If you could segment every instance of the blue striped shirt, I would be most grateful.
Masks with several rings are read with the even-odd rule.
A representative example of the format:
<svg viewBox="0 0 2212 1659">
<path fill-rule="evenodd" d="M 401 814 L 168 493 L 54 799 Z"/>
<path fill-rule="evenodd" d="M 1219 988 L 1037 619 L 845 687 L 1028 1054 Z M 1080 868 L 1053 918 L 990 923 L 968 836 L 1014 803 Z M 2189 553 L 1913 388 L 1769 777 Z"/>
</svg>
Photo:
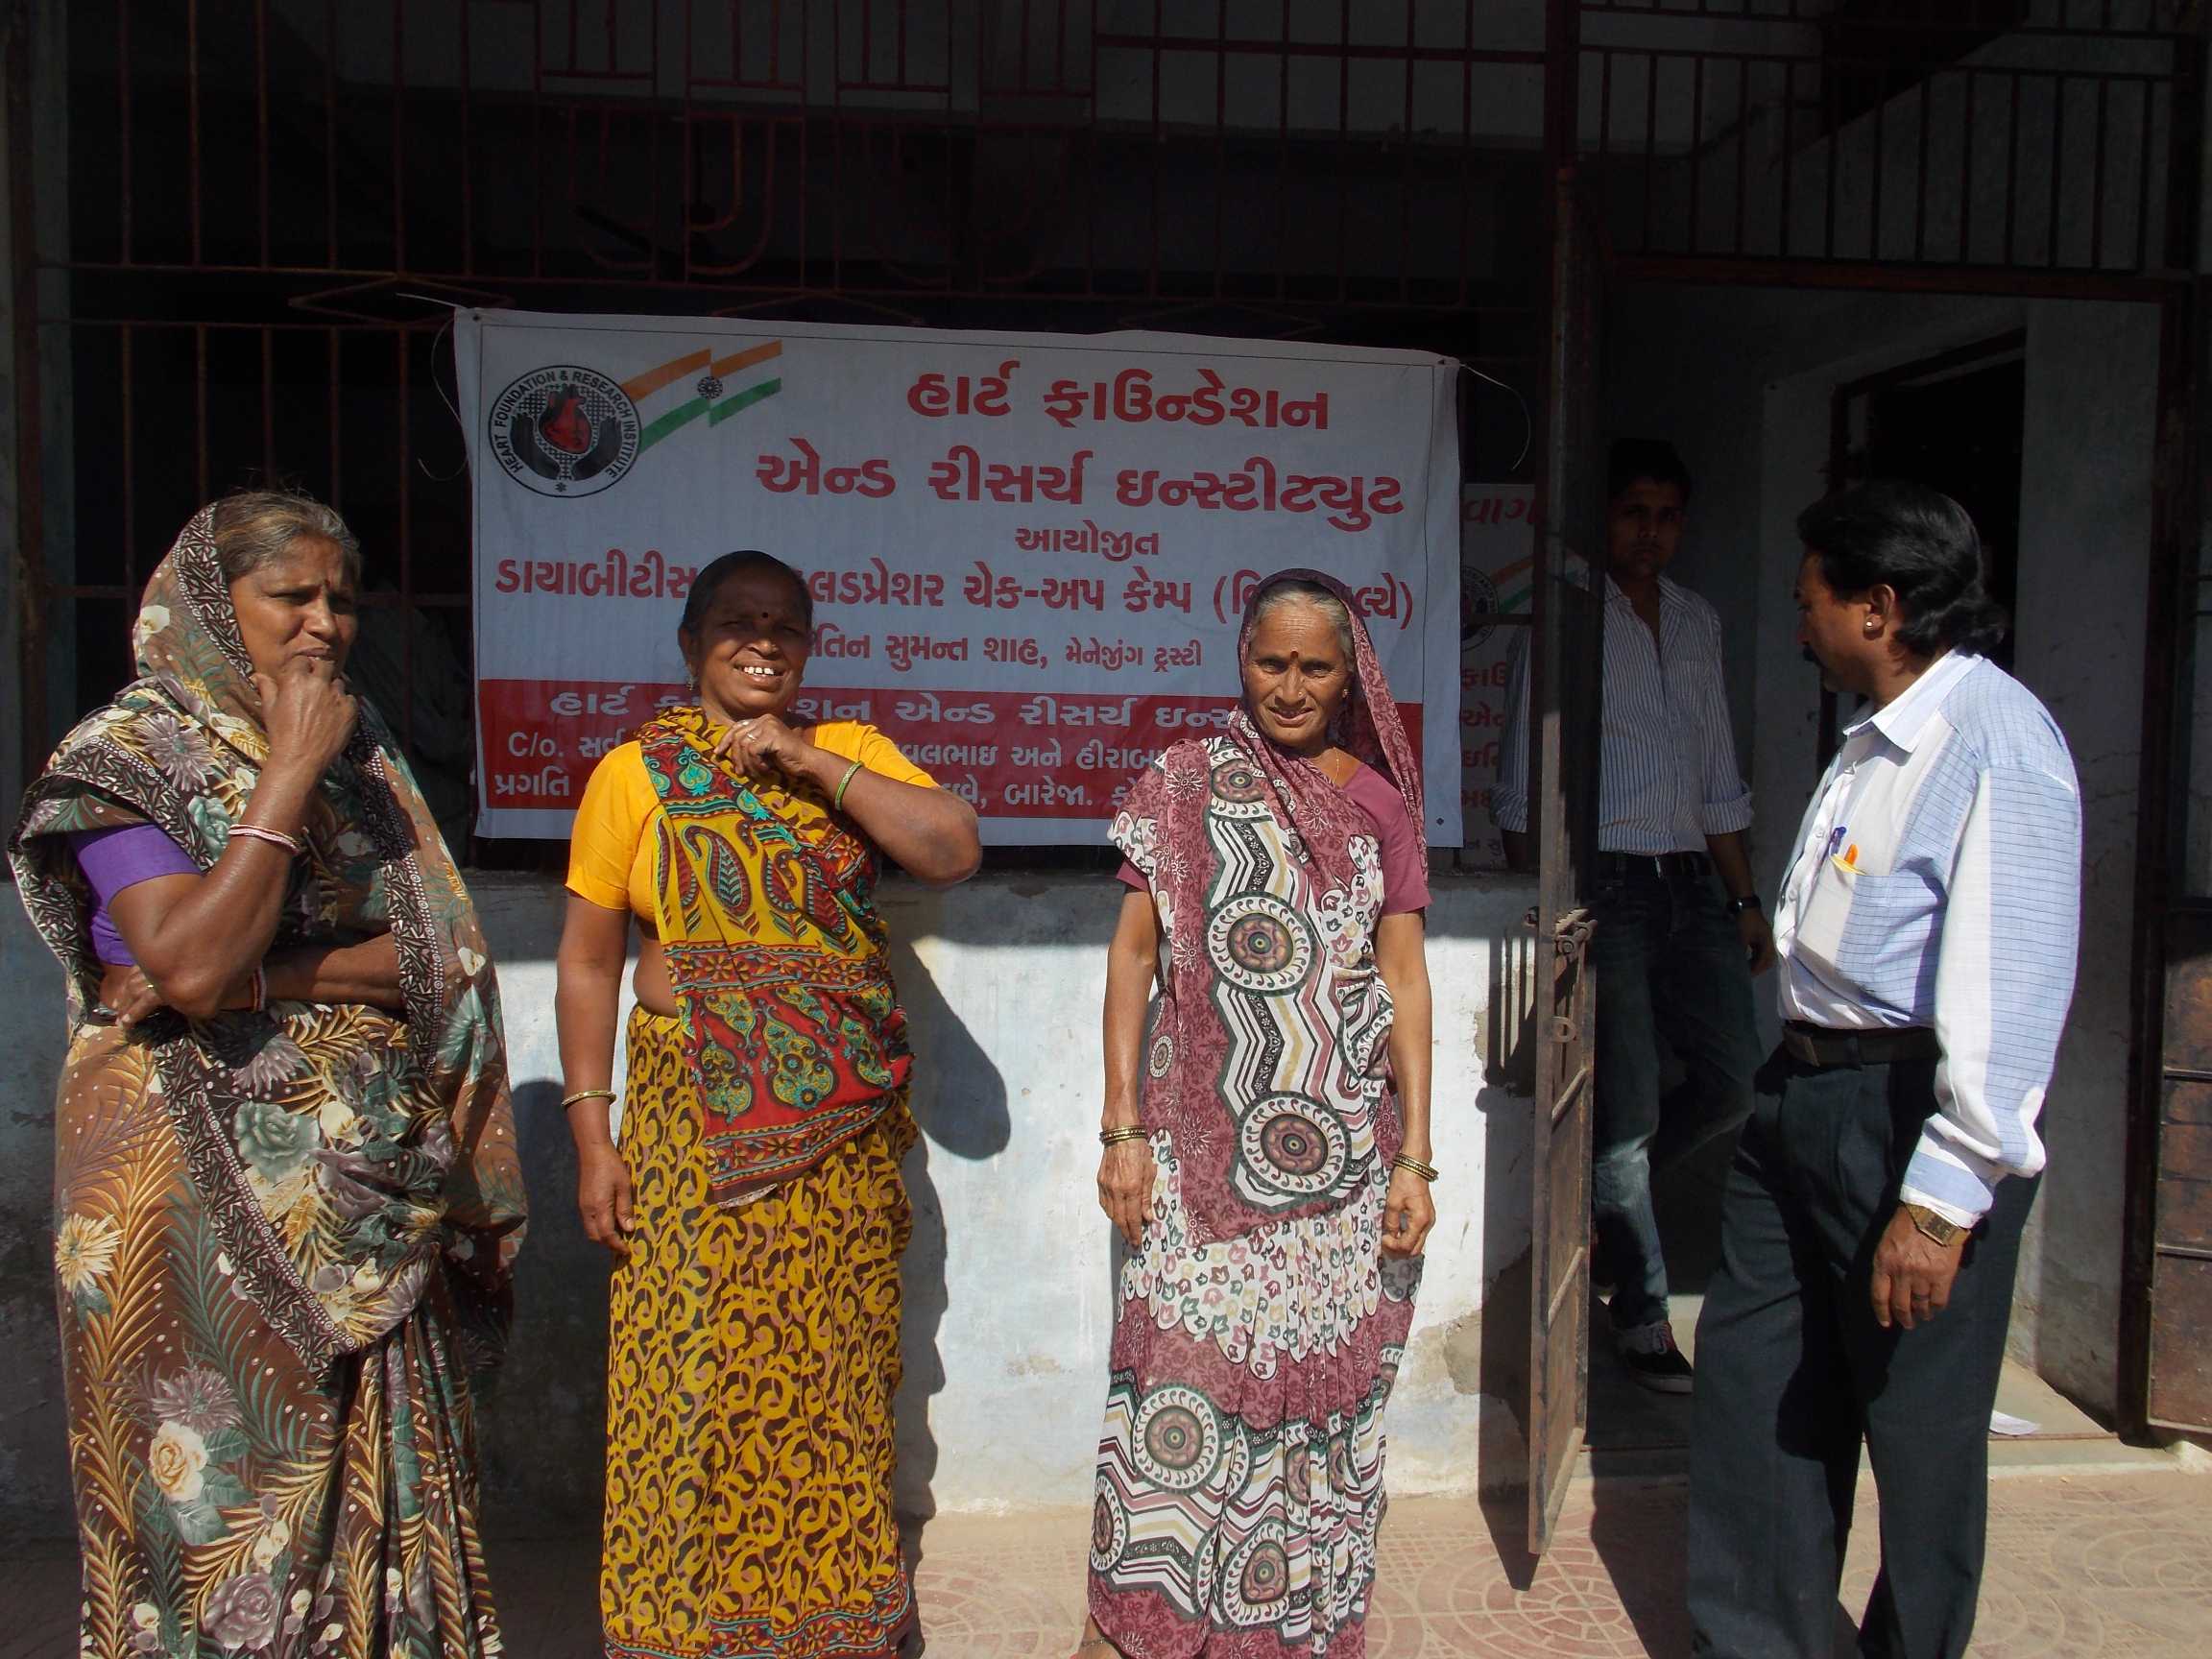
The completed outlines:
<svg viewBox="0 0 2212 1659">
<path fill-rule="evenodd" d="M 1774 915 L 1782 1017 L 1839 1028 L 1932 1027 L 1941 1049 L 1936 1083 L 1937 1105 L 1904 1173 L 1902 1197 L 1969 1225 L 1988 1210 L 1998 1179 L 2040 1171 L 2046 1158 L 2035 1129 L 2074 987 L 2080 922 L 2081 822 L 2078 779 L 2064 738 L 2045 708 L 2019 683 L 1984 659 L 1951 652 L 1887 706 L 1852 724 L 1803 821 Z"/>
<path fill-rule="evenodd" d="M 1656 642 L 1626 594 L 1607 576 L 1604 626 L 1599 849 L 1641 855 L 1707 849 L 1707 836 L 1743 830 L 1752 820 L 1751 796 L 1738 769 L 1724 686 L 1720 619 L 1706 600 L 1661 577 L 1661 631 Z M 1491 808 L 1501 829 L 1525 833 L 1527 824 L 1527 646 L 1526 637 L 1515 647 Z"/>
</svg>

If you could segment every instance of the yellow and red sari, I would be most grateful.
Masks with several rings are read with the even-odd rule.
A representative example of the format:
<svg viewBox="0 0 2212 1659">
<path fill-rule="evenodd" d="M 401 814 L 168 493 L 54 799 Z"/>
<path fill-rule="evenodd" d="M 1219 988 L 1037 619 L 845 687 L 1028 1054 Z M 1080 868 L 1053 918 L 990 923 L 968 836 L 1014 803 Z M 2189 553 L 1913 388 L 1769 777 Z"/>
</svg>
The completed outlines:
<svg viewBox="0 0 2212 1659">
<path fill-rule="evenodd" d="M 917 1133 L 905 1107 L 910 1055 L 873 893 L 878 865 L 872 847 L 814 791 L 743 777 L 710 754 L 715 731 L 697 708 L 668 710 L 603 761 L 580 810 L 569 887 L 596 902 L 650 903 L 680 1012 L 631 1017 L 621 1138 L 638 1226 L 613 1285 L 602 1602 L 606 1652 L 616 1659 L 869 1659 L 894 1651 L 914 1612 L 892 1503 L 893 1399 L 901 1382 L 900 1264 L 912 1226 L 900 1166 Z M 928 782 L 870 728 L 817 728 L 814 741 L 907 781 Z M 651 878 L 617 886 L 611 877 L 649 858 Z M 608 874 L 595 885 L 580 872 L 593 863 Z"/>
</svg>

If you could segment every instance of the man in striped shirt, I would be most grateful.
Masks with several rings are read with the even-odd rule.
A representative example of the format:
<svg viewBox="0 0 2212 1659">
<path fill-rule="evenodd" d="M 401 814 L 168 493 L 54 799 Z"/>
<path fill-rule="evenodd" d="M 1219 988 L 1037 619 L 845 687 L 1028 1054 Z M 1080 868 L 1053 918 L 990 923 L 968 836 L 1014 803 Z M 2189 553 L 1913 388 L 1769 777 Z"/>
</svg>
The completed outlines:
<svg viewBox="0 0 2212 1659">
<path fill-rule="evenodd" d="M 1765 1070 L 1723 1200 L 1723 1258 L 1698 1325 L 1689 1562 L 1695 1652 L 1752 1659 L 1828 1654 L 1863 1436 L 1881 1490 L 1882 1566 L 1861 1626 L 1860 1652 L 1907 1659 L 1952 1659 L 1968 1646 L 1985 1542 L 1987 1425 L 2002 1364 L 2019 1240 L 2045 1156 L 2035 1129 L 2074 985 L 2080 902 L 2080 803 L 2065 738 L 2038 700 L 1981 654 L 2003 636 L 2003 615 L 1985 594 L 1975 526 L 1951 499 L 1916 485 L 1872 482 L 1808 508 L 1797 525 L 1805 549 L 1796 583 L 1800 638 L 1832 688 L 1867 698 L 1807 812 L 1776 910 L 1785 1041 Z"/>
<path fill-rule="evenodd" d="M 1668 1312 L 1669 1284 L 1652 1198 L 1652 1173 L 1737 1126 L 1749 1110 L 1758 1048 L 1750 975 L 1771 965 L 1772 941 L 1753 885 L 1745 839 L 1752 805 L 1737 765 L 1724 688 L 1720 621 L 1710 604 L 1664 576 L 1683 539 L 1692 478 L 1671 444 L 1625 439 L 1613 445 L 1608 478 L 1599 850 L 1592 904 L 1598 925 L 1590 949 L 1596 975 L 1596 1088 L 1591 1196 L 1599 1275 L 1611 1280 L 1610 1321 L 1621 1358 L 1640 1383 L 1662 1392 L 1690 1392 L 1693 1370 L 1675 1346 Z M 1527 656 L 1514 663 L 1492 806 L 1516 868 L 1527 868 Z M 1663 1093 L 1664 1054 L 1679 1061 L 1683 1081 Z"/>
</svg>

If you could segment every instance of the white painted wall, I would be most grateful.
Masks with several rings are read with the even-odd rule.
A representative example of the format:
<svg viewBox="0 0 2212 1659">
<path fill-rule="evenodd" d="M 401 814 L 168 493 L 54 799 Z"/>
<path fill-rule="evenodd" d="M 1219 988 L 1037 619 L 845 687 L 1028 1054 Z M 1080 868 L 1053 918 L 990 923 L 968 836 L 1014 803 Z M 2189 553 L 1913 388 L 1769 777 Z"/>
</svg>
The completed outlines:
<svg viewBox="0 0 2212 1659">
<path fill-rule="evenodd" d="M 1104 953 L 1118 902 L 1108 877 L 984 878 L 946 896 L 894 883 L 883 900 L 920 1061 L 913 1105 L 926 1134 L 906 1171 L 918 1216 L 906 1268 L 906 1383 L 900 1399 L 901 1506 L 914 1513 L 1078 1505 L 1088 1503 L 1113 1314 L 1111 1238 L 1093 1197 L 1100 1076 L 1098 1023 Z M 1494 1399 L 1526 1372 L 1527 1303 L 1486 1334 L 1479 1311 L 1493 1282 L 1527 1261 L 1527 1100 L 1487 1080 L 1509 1071 L 1521 1023 L 1508 985 L 1527 982 L 1528 884 L 1512 878 L 1438 877 L 1429 961 L 1436 995 L 1435 1132 L 1439 1214 L 1409 1353 L 1392 1407 L 1391 1488 L 1407 1494 L 1508 1484 L 1519 1469 L 1520 1431 Z M 517 1341 L 485 1413 L 490 1526 L 508 1535 L 575 1534 L 596 1527 L 602 1438 L 606 1265 L 573 1216 L 573 1160 L 561 1120 L 552 997 L 560 895 L 549 882 L 483 877 L 473 883 L 500 965 L 520 1133 L 535 1215 L 521 1261 Z M 62 1038 L 59 973 L 12 900 L 0 907 L 0 965 L 13 993 L 0 1001 L 0 1045 L 12 1058 L 0 1142 L 0 1531 L 69 1532 L 52 1290 L 49 1205 L 53 1089 Z"/>
</svg>

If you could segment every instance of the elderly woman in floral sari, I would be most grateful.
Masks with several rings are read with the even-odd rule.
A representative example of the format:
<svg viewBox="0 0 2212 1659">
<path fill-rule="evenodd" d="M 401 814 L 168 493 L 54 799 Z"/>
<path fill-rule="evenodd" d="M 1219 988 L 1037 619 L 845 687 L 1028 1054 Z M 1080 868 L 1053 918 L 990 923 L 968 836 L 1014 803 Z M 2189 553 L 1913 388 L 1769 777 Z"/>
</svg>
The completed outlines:
<svg viewBox="0 0 2212 1659">
<path fill-rule="evenodd" d="M 1238 637 L 1243 702 L 1220 734 L 1173 745 L 1133 784 L 1113 827 L 1127 892 L 1106 969 L 1101 1204 L 1131 1248 L 1122 1275 L 1095 1491 L 1086 1629 L 1078 1659 L 1362 1655 L 1383 1497 L 1382 1416 L 1409 1329 L 1421 1250 L 1433 1221 L 1430 1139 L 1431 1000 L 1422 925 L 1428 895 L 1418 767 L 1366 632 L 1342 585 L 1314 571 L 1286 570 L 1260 585 Z"/>
<path fill-rule="evenodd" d="M 84 1562 L 82 1651 L 100 1659 L 156 1653 L 477 1656 L 500 1651 L 477 1527 L 477 1469 L 465 1362 L 488 1358 L 506 1323 L 509 1266 L 523 1218 L 493 969 L 471 902 L 417 787 L 375 711 L 348 692 L 343 671 L 357 623 L 358 544 L 334 511 L 303 496 L 256 492 L 197 513 L 152 578 L 135 627 L 136 680 L 69 734 L 32 788 L 10 852 L 30 917 L 65 967 L 71 1036 L 57 1114 L 57 1248 L 69 1439 Z"/>
<path fill-rule="evenodd" d="M 676 633 L 698 701 L 664 709 L 596 767 L 574 825 L 558 991 L 560 1041 L 586 1234 L 618 1253 L 611 1309 L 605 1512 L 600 1597 L 605 1652 L 613 1659 L 874 1659 L 896 1649 L 915 1614 L 892 1505 L 894 1396 L 901 1381 L 901 1262 L 912 1226 L 901 1166 L 917 1134 L 906 1104 L 912 1057 L 874 894 L 880 852 L 921 880 L 946 886 L 973 875 L 980 856 L 975 814 L 864 722 L 791 723 L 811 647 L 811 596 L 801 575 L 765 552 L 718 557 L 694 579 Z M 610 1133 L 621 987 L 633 927 L 638 937 L 617 1147 Z"/>
</svg>

